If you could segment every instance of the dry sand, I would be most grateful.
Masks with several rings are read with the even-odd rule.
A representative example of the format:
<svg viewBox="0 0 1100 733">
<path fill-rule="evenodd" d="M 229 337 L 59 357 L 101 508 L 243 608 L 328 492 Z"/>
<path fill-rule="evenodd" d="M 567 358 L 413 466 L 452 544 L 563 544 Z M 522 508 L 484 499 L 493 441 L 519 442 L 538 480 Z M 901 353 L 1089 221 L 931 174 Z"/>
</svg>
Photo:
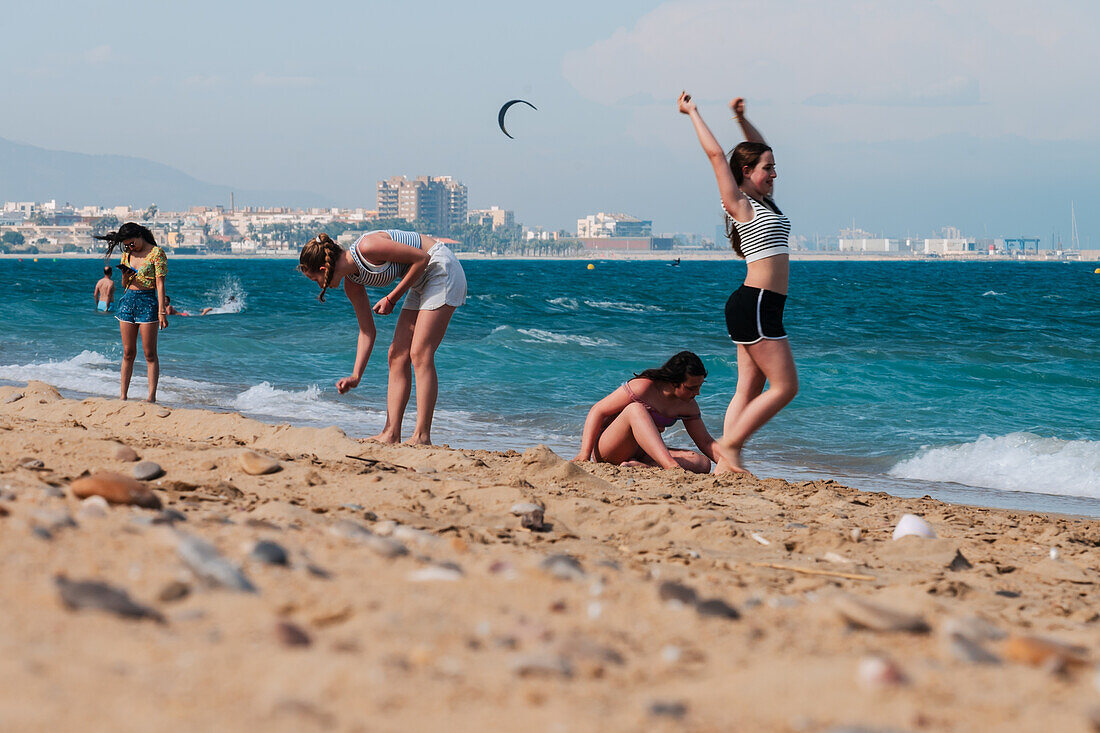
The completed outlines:
<svg viewBox="0 0 1100 733">
<path fill-rule="evenodd" d="M 828 480 L 801 483 L 565 462 L 543 447 L 517 453 L 386 446 L 352 440 L 341 431 L 272 426 L 240 416 L 103 399 L 67 400 L 46 384 L 32 382 L 25 388 L 0 387 L 0 599 L 0 730 L 563 731 L 1091 730 L 1099 699 L 1096 672 L 1099 521 L 961 506 L 857 491 Z M 130 474 L 136 464 L 116 458 L 120 443 L 164 468 L 165 476 L 147 482 L 165 511 L 74 498 L 71 486 L 85 471 Z M 110 584 L 162 621 L 64 605 L 57 577 Z M 197 537 L 212 543 L 222 555 L 198 568 L 239 583 L 238 568 L 258 592 L 228 589 L 200 579 L 178 551 Z M 940 538 L 890 538 L 904 512 L 924 516 Z M 257 540 L 274 541 L 290 554 L 285 568 L 248 558 Z M 281 470 L 266 476 L 245 473 L 239 455 L 248 449 L 277 460 Z M 545 531 L 524 528 L 511 507 L 525 501 L 545 508 Z M 126 605 L 86 587 L 67 586 L 74 604 Z M 726 603 L 692 604 L 688 590 Z M 1045 648 L 1033 635 L 1081 649 Z M 853 576 L 817 575 L 758 563 Z"/>
</svg>

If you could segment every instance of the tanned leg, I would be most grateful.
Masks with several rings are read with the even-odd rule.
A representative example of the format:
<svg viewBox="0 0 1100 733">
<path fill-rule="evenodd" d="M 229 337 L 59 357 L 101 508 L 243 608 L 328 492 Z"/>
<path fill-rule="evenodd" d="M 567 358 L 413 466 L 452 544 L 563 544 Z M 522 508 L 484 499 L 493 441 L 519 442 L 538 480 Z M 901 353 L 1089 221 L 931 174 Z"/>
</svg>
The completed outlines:
<svg viewBox="0 0 1100 733">
<path fill-rule="evenodd" d="M 717 472 L 744 470 L 740 463 L 740 454 L 746 440 L 792 400 L 799 389 L 797 371 L 788 340 L 765 340 L 743 347 L 752 361 L 767 380 L 769 388 L 746 402 L 726 424 L 723 436 L 718 442 L 722 460 Z M 739 370 L 742 361 L 739 357 Z"/>
<path fill-rule="evenodd" d="M 123 349 L 121 361 L 121 372 L 120 399 L 127 400 L 133 367 L 136 356 L 136 348 L 139 329 L 137 324 L 120 321 L 120 331 Z"/>
<path fill-rule="evenodd" d="M 434 358 L 455 310 L 454 306 L 445 305 L 435 310 L 421 311 L 417 319 L 410 351 L 412 365 L 415 372 L 417 412 L 416 427 L 413 434 L 406 443 L 431 445 L 430 433 L 438 394 L 438 382 Z"/>
<path fill-rule="evenodd" d="M 148 393 L 147 402 L 156 403 L 156 395 L 159 378 L 159 359 L 157 349 L 157 343 L 159 332 L 159 323 L 151 323 L 147 324 L 138 324 L 141 337 L 143 351 L 147 364 Z"/>
<path fill-rule="evenodd" d="M 382 431 L 368 439 L 388 443 L 400 442 L 403 417 L 411 392 L 412 378 L 410 351 L 417 315 L 417 311 L 403 309 L 400 313 L 388 354 L 389 373 L 387 395 L 386 421 Z"/>
</svg>

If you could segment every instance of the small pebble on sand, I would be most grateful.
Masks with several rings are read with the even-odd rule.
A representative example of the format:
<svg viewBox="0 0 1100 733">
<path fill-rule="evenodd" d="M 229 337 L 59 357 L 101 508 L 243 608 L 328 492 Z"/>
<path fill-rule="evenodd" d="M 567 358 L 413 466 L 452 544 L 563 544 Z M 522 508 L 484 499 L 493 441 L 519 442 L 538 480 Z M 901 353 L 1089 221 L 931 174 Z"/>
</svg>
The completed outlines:
<svg viewBox="0 0 1100 733">
<path fill-rule="evenodd" d="M 889 688 L 907 684 L 908 680 L 901 668 L 890 658 L 880 655 L 864 656 L 859 662 L 857 670 L 857 679 L 861 686 L 870 690 Z"/>
<path fill-rule="evenodd" d="M 923 519 L 913 514 L 903 514 L 896 526 L 892 536 L 893 541 L 906 536 L 915 536 L 925 538 L 937 538 L 935 530 Z"/>
<path fill-rule="evenodd" d="M 249 558 L 255 561 L 270 565 L 287 566 L 289 562 L 288 554 L 284 548 L 276 542 L 265 540 L 260 540 L 252 548 L 249 554 Z"/>
<path fill-rule="evenodd" d="M 128 504 L 150 509 L 161 509 L 162 503 L 158 496 L 136 479 L 112 472 L 100 472 L 73 481 L 70 488 L 74 496 L 82 499 L 97 494 L 113 504 Z"/>
<path fill-rule="evenodd" d="M 81 519 L 98 518 L 105 517 L 110 511 L 110 505 L 104 498 L 98 495 L 94 495 L 86 498 L 81 502 L 81 506 L 76 515 Z"/>
<path fill-rule="evenodd" d="M 585 574 L 582 566 L 576 559 L 567 554 L 556 554 L 544 558 L 540 564 L 541 568 L 552 575 L 561 579 L 574 580 L 583 579 Z"/>
<path fill-rule="evenodd" d="M 732 606 L 720 599 L 713 598 L 700 601 L 696 604 L 696 610 L 699 615 L 705 617 L 710 617 L 723 618 L 731 620 L 735 620 L 740 618 L 739 612 Z"/>
<path fill-rule="evenodd" d="M 221 555 L 213 545 L 198 537 L 181 533 L 177 545 L 177 552 L 192 571 L 200 578 L 213 585 L 251 593 L 257 592 L 256 588 L 240 570 L 239 568 Z"/>
<path fill-rule="evenodd" d="M 178 581 L 172 581 L 163 587 L 158 594 L 158 599 L 162 602 L 172 602 L 183 599 L 189 595 L 191 590 L 188 584 Z"/>
<path fill-rule="evenodd" d="M 139 454 L 130 447 L 119 443 L 115 448 L 112 454 L 115 459 L 124 462 L 134 462 L 139 460 Z"/>
<path fill-rule="evenodd" d="M 695 590 L 683 584 L 672 581 L 662 581 L 658 588 L 658 597 L 663 601 L 667 603 L 672 603 L 682 606 L 693 606 L 697 600 L 697 594 Z"/>
<path fill-rule="evenodd" d="M 299 626 L 291 622 L 283 620 L 277 623 L 275 628 L 276 636 L 283 645 L 291 647 L 306 647 L 310 645 L 312 641 L 308 633 Z"/>
<path fill-rule="evenodd" d="M 684 702 L 680 701 L 654 700 L 649 706 L 649 715 L 656 717 L 666 717 L 679 720 L 686 716 L 688 708 Z"/>
<path fill-rule="evenodd" d="M 152 461 L 140 461 L 133 466 L 132 473 L 135 479 L 143 481 L 153 480 L 164 475 L 164 471 L 160 465 Z"/>
<path fill-rule="evenodd" d="M 237 458 L 240 467 L 247 473 L 251 475 L 264 475 L 274 473 L 281 470 L 281 464 L 276 460 L 268 456 L 252 451 L 242 451 Z"/>
<path fill-rule="evenodd" d="M 125 618 L 140 619 L 149 619 L 159 622 L 164 622 L 163 616 L 156 610 L 133 601 L 126 591 L 98 581 L 73 581 L 62 575 L 55 576 L 55 582 L 63 604 L 71 610 L 90 609 L 105 611 Z"/>
</svg>

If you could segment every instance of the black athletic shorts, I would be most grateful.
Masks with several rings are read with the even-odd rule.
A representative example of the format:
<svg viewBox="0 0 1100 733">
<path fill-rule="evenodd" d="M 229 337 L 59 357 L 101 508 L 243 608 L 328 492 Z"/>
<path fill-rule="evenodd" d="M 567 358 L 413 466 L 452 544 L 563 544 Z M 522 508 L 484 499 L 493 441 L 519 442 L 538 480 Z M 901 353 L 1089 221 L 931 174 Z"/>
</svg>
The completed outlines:
<svg viewBox="0 0 1100 733">
<path fill-rule="evenodd" d="M 787 295 L 743 285 L 729 297 L 725 307 L 725 314 L 728 331 L 732 340 L 740 344 L 752 344 L 764 339 L 774 340 L 788 338 L 783 325 L 783 311 Z"/>
</svg>

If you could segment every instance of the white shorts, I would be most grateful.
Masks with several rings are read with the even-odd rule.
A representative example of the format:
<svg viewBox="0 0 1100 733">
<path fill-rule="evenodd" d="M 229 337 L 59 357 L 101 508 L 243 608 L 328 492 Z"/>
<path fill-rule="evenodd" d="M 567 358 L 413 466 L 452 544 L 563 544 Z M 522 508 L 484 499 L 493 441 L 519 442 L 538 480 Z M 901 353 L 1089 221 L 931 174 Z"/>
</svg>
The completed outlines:
<svg viewBox="0 0 1100 733">
<path fill-rule="evenodd" d="M 467 283 L 464 271 L 459 261 L 448 247 L 438 242 L 429 252 L 430 259 L 425 273 L 409 290 L 404 300 L 403 309 L 414 310 L 435 310 L 447 305 L 458 307 L 465 303 L 467 292 Z"/>
</svg>

